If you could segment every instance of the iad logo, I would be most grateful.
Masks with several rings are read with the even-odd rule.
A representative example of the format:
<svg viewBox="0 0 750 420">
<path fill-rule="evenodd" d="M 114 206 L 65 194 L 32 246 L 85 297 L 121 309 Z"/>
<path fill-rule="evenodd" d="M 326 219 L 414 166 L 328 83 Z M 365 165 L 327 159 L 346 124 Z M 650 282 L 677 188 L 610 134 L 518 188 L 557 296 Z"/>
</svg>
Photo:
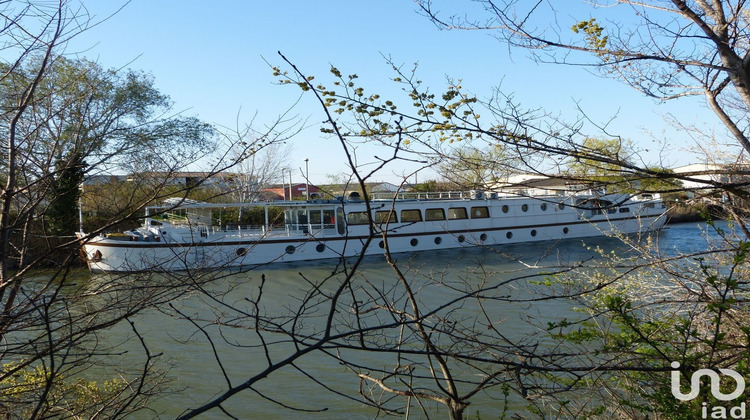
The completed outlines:
<svg viewBox="0 0 750 420">
<path fill-rule="evenodd" d="M 681 392 L 680 385 L 680 381 L 679 362 L 672 362 L 671 365 L 674 370 L 671 373 L 671 391 L 674 397 L 680 400 L 685 401 L 694 400 L 699 394 L 701 377 L 706 376 L 710 379 L 711 394 L 718 400 L 723 401 L 731 401 L 736 399 L 742 395 L 745 389 L 745 380 L 740 374 L 733 370 L 729 369 L 719 369 L 719 372 L 732 378 L 736 383 L 736 387 L 734 391 L 728 394 L 724 394 L 720 389 L 720 376 L 716 371 L 709 369 L 699 369 L 692 374 L 690 381 L 690 391 L 686 394 Z M 702 411 L 702 418 L 723 419 L 733 418 L 734 419 L 745 419 L 746 405 L 744 401 L 738 406 L 733 407 L 728 410 L 723 406 L 711 407 L 709 418 L 709 406 L 704 401 Z"/>
</svg>

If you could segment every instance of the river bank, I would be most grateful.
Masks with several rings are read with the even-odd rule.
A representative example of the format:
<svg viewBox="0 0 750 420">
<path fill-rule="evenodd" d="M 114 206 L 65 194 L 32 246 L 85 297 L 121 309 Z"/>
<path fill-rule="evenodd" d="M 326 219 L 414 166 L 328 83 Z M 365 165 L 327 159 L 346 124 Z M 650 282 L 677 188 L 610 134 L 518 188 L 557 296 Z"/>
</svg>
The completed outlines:
<svg viewBox="0 0 750 420">
<path fill-rule="evenodd" d="M 728 216 L 721 206 L 705 204 L 692 204 L 680 203 L 672 206 L 667 210 L 668 219 L 667 224 L 672 224 L 690 222 L 701 222 L 706 220 L 707 216 L 713 219 L 724 219 Z"/>
</svg>

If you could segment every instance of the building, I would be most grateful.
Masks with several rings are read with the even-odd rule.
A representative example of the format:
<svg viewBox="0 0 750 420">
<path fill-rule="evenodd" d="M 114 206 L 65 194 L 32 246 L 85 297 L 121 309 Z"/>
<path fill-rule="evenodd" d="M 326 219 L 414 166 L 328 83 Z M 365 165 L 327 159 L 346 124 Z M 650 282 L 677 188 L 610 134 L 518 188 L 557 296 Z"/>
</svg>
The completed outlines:
<svg viewBox="0 0 750 420">
<path fill-rule="evenodd" d="M 688 199 L 704 197 L 715 193 L 715 190 L 718 185 L 725 185 L 732 184 L 736 188 L 742 188 L 746 189 L 750 188 L 750 165 L 746 164 L 725 164 L 703 163 L 696 163 L 678 167 L 673 169 L 674 173 L 690 179 L 681 179 L 682 184 Z"/>
<path fill-rule="evenodd" d="M 266 197 L 272 200 L 285 200 L 304 199 L 308 196 L 306 188 L 309 188 L 309 192 L 311 195 L 320 194 L 320 189 L 312 184 L 298 183 L 292 184 L 274 184 L 262 190 L 266 193 Z"/>
</svg>

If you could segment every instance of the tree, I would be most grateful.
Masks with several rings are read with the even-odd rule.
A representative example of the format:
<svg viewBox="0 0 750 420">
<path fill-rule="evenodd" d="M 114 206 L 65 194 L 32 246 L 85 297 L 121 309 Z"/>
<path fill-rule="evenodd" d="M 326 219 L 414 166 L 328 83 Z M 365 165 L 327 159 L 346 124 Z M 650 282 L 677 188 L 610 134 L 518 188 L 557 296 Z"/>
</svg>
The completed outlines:
<svg viewBox="0 0 750 420">
<path fill-rule="evenodd" d="M 232 157 L 239 162 L 236 167 L 237 175 L 233 177 L 232 184 L 233 188 L 230 194 L 232 201 L 249 202 L 260 200 L 264 190 L 273 184 L 284 182 L 283 173 L 290 170 L 286 159 L 290 152 L 290 146 L 284 144 L 281 137 L 260 150 Z"/>
<path fill-rule="evenodd" d="M 85 163 L 82 158 L 80 153 L 76 153 L 68 158 L 72 162 L 66 162 L 67 159 L 58 159 L 55 166 L 63 169 L 52 181 L 51 194 L 52 200 L 45 214 L 50 230 L 53 235 L 73 235 L 79 227 L 71 216 L 79 211 L 80 199 L 80 188 L 82 187 L 85 171 Z"/>
<path fill-rule="evenodd" d="M 196 119 L 172 114 L 169 98 L 157 90 L 151 77 L 139 72 L 105 69 L 90 60 L 63 57 L 66 42 L 99 22 L 92 21 L 83 5 L 73 0 L 0 2 L 0 50 L 4 51 L 0 69 L 0 133 L 3 137 L 0 165 L 0 332 L 4 345 L 0 351 L 0 413 L 7 418 L 122 418 L 139 411 L 164 387 L 164 373 L 132 318 L 142 311 L 176 299 L 201 282 L 189 284 L 182 278 L 147 274 L 101 278 L 80 277 L 77 251 L 83 242 L 113 226 L 141 219 L 143 206 L 173 196 L 185 197 L 202 185 L 175 187 L 166 182 L 172 174 L 213 152 L 214 128 Z M 154 175 L 135 178 L 124 195 L 118 197 L 120 206 L 78 240 L 68 236 L 78 213 L 73 211 L 82 178 L 115 170 Z M 103 344 L 98 336 L 113 327 L 130 329 L 139 358 L 127 368 L 116 360 L 127 353 Z M 236 162 L 220 154 L 205 176 L 230 169 Z M 94 366 L 108 378 L 98 384 L 84 378 Z M 62 236 L 55 241 L 47 241 L 46 226 Z M 251 142 L 244 147 L 260 149 L 261 145 Z"/>
<path fill-rule="evenodd" d="M 443 156 L 441 160 L 436 166 L 437 173 L 446 181 L 455 185 L 460 189 L 490 189 L 500 179 L 510 174 L 516 160 L 503 151 L 502 147 L 498 145 L 480 149 L 469 145 L 462 146 Z"/>
<path fill-rule="evenodd" d="M 587 184 L 597 188 L 604 188 L 611 192 L 633 190 L 629 185 L 628 173 L 623 171 L 623 163 L 629 163 L 634 153 L 632 145 L 619 139 L 602 139 L 586 137 L 581 143 L 580 148 L 590 154 L 594 154 L 602 157 L 597 160 L 586 158 L 572 158 L 567 166 L 567 170 L 571 178 L 577 179 L 583 184 Z"/>
<path fill-rule="evenodd" d="M 417 0 L 420 10 L 441 29 L 488 30 L 510 45 L 526 49 L 538 61 L 575 65 L 584 65 L 599 69 L 605 77 L 618 78 L 648 96 L 663 100 L 673 100 L 688 96 L 702 95 L 741 148 L 750 153 L 747 116 L 750 105 L 749 16 L 745 0 L 696 1 L 672 0 L 664 2 L 623 0 L 611 5 L 606 2 L 595 2 L 585 12 L 601 15 L 602 20 L 595 17 L 567 22 L 570 31 L 555 31 L 557 27 L 566 27 L 566 22 L 559 21 L 549 26 L 550 17 L 582 15 L 583 10 L 574 10 L 570 13 L 559 13 L 550 3 L 540 2 L 525 4 L 514 1 L 481 0 L 486 15 L 479 17 L 456 14 L 446 18 L 433 0 Z M 565 8 L 577 6 L 570 2 Z"/>
</svg>

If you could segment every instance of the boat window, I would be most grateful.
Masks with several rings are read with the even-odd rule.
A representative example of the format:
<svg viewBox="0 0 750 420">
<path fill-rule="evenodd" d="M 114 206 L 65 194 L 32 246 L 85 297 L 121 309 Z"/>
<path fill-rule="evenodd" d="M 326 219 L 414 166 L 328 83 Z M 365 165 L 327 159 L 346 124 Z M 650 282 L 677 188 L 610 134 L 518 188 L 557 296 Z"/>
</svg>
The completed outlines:
<svg viewBox="0 0 750 420">
<path fill-rule="evenodd" d="M 310 211 L 309 214 L 310 220 L 310 224 L 314 224 L 318 225 L 321 224 L 322 216 L 321 212 L 319 211 Z"/>
<path fill-rule="evenodd" d="M 356 225 L 369 224 L 369 218 L 367 212 L 351 212 L 347 214 L 347 223 L 351 225 Z"/>
<path fill-rule="evenodd" d="M 430 221 L 441 220 L 445 220 L 445 214 L 444 209 L 440 208 L 434 208 L 430 209 L 426 209 L 425 214 L 425 220 Z"/>
<path fill-rule="evenodd" d="M 528 210 L 528 206 L 527 204 L 523 204 L 521 207 L 521 208 L 523 212 L 527 212 Z"/>
<path fill-rule="evenodd" d="M 449 208 L 448 211 L 448 219 L 451 220 L 464 219 L 468 219 L 467 211 L 466 208 L 460 207 L 462 208 Z"/>
<path fill-rule="evenodd" d="M 622 207 L 624 208 L 620 208 L 619 211 L 621 213 L 629 213 L 630 211 L 630 209 L 628 208 Z"/>
<path fill-rule="evenodd" d="M 401 211 L 401 222 L 417 222 L 422 221 L 421 213 L 419 209 L 406 209 Z"/>
<path fill-rule="evenodd" d="M 334 214 L 334 210 L 330 209 L 328 210 L 323 210 L 322 213 L 323 220 L 322 223 L 326 226 L 331 227 L 334 225 L 335 219 Z"/>
<path fill-rule="evenodd" d="M 502 212 L 504 213 L 508 213 L 509 209 L 508 205 L 503 205 L 502 208 Z"/>
<path fill-rule="evenodd" d="M 379 224 L 388 223 L 397 223 L 396 213 L 391 210 L 386 211 L 375 211 L 375 222 Z"/>
<path fill-rule="evenodd" d="M 485 218 L 489 218 L 489 212 L 488 207 L 484 206 L 480 206 L 482 207 L 472 207 L 471 210 L 471 217 L 472 219 Z"/>
<path fill-rule="evenodd" d="M 547 205 L 546 203 L 542 203 L 540 206 L 540 207 L 542 211 L 546 211 L 547 209 Z"/>
<path fill-rule="evenodd" d="M 284 212 L 284 216 L 285 224 L 288 225 L 295 224 L 296 222 L 294 218 L 295 213 L 293 211 L 289 210 L 285 210 Z"/>
<path fill-rule="evenodd" d="M 308 217 L 307 210 L 297 210 L 297 223 L 300 224 L 308 224 Z"/>
</svg>

